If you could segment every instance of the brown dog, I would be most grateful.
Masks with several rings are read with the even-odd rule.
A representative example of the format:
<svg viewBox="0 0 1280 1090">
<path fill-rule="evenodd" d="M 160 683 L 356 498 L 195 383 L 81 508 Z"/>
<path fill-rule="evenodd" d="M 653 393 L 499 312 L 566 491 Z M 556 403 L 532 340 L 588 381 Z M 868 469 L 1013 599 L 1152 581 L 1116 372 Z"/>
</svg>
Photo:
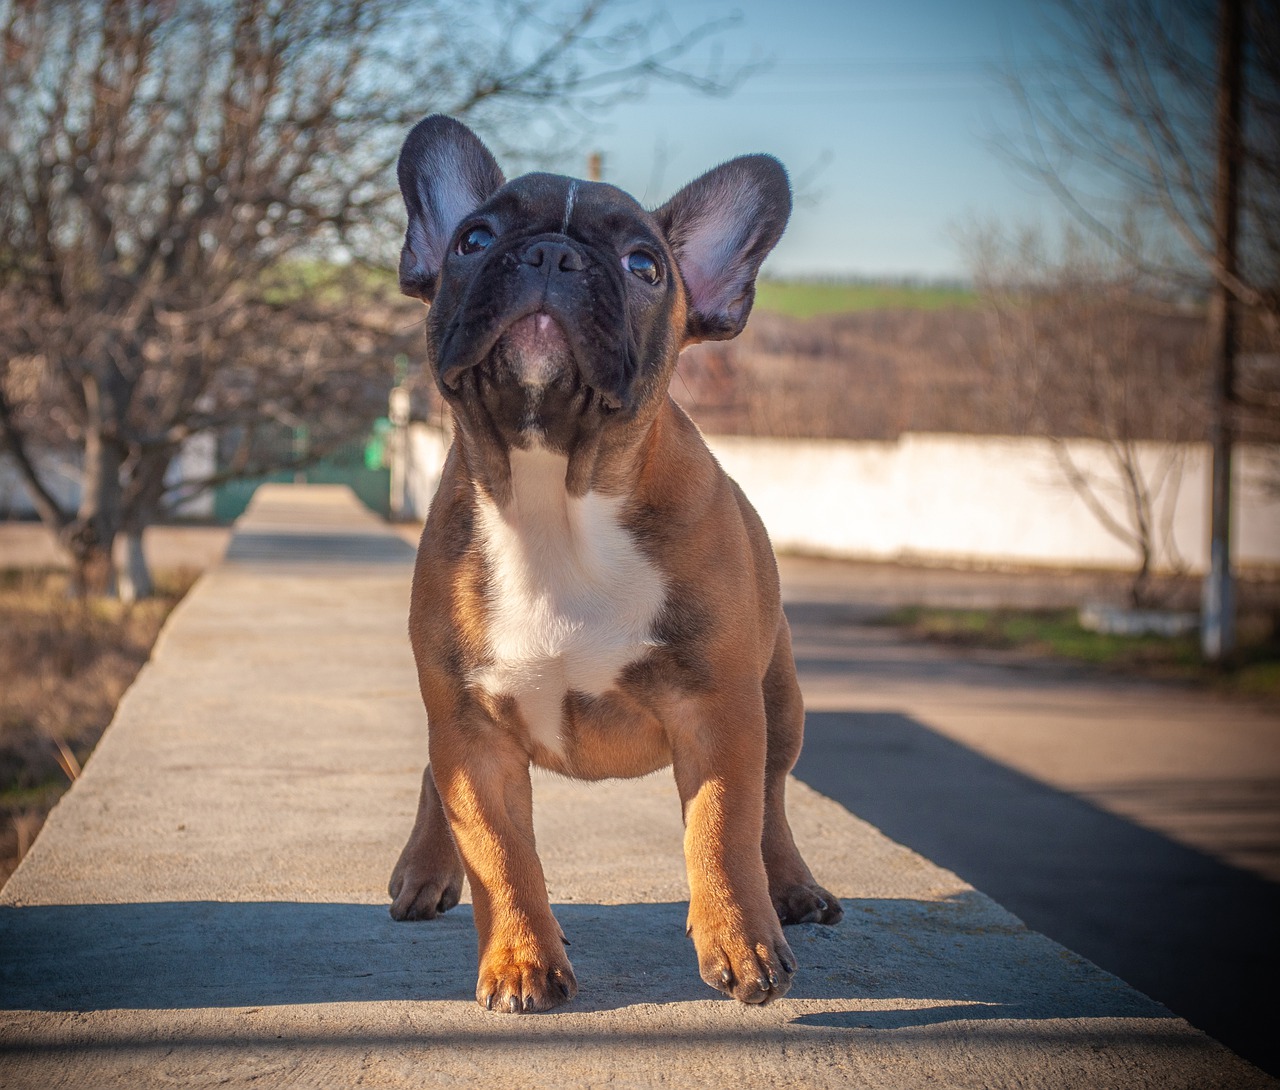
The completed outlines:
<svg viewBox="0 0 1280 1090">
<path fill-rule="evenodd" d="M 415 824 L 390 881 L 396 919 L 429 919 L 458 903 L 464 872 L 471 882 L 480 954 L 478 1001 L 499 1011 L 543 1010 L 570 999 L 577 987 L 534 846 L 529 764 L 583 779 L 639 776 L 672 764 L 683 805 L 690 900 L 688 924 L 705 982 L 749 1004 L 785 994 L 796 966 L 780 924 L 838 921 L 843 910 L 813 877 L 793 842 L 784 807 L 785 780 L 800 751 L 804 715 L 771 547 L 760 519 L 666 391 L 682 347 L 703 339 L 734 337 L 747 322 L 759 266 L 786 226 L 791 202 L 785 170 L 769 156 L 741 157 L 708 172 L 651 214 L 614 186 L 537 173 L 506 183 L 488 149 L 461 123 L 435 115 L 416 125 L 401 152 L 398 175 L 410 218 L 400 266 L 401 289 L 432 304 L 427 321 L 430 364 L 455 422 L 455 436 L 420 546 L 412 593 L 410 631 L 429 722 L 429 757 Z"/>
</svg>

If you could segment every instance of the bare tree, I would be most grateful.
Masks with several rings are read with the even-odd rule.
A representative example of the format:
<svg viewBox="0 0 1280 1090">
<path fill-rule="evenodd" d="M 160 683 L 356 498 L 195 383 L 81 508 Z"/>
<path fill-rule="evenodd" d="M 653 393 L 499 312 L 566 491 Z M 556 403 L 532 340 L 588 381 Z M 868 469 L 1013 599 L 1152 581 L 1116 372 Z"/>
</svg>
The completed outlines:
<svg viewBox="0 0 1280 1090">
<path fill-rule="evenodd" d="M 1061 42 L 1057 56 L 1037 58 L 1035 72 L 1015 71 L 1009 82 L 1021 107 L 1022 131 L 1006 144 L 1017 159 L 1057 194 L 1075 218 L 1137 270 L 1211 296 L 1215 351 L 1206 357 L 1215 405 L 1209 433 L 1214 449 L 1213 571 L 1206 584 L 1204 646 L 1208 658 L 1221 658 L 1230 648 L 1229 484 L 1231 447 L 1236 437 L 1258 427 L 1275 439 L 1274 403 L 1280 384 L 1280 214 L 1280 1 L 1263 0 L 1055 0 Z M 1114 211 L 1117 206 L 1136 212 L 1168 240 L 1158 261 L 1134 248 Z M 1249 384 L 1235 381 L 1242 352 L 1254 360 Z"/>
<path fill-rule="evenodd" d="M 24 477 L 40 514 L 70 553 L 78 587 L 99 593 L 113 588 L 112 543 L 122 531 L 132 540 L 175 499 L 167 472 L 177 452 L 193 435 L 235 429 L 246 439 L 233 473 L 263 471 L 254 437 L 268 421 L 309 420 L 319 440 L 312 453 L 366 426 L 390 384 L 388 336 L 407 322 L 360 260 L 382 265 L 395 249 L 394 155 L 409 124 L 430 110 L 465 115 L 529 158 L 564 145 L 592 110 L 652 79 L 682 80 L 704 90 L 725 90 L 734 78 L 678 66 L 694 47 L 724 24 L 705 24 L 682 36 L 656 12 L 639 21 L 613 18 L 607 0 L 585 0 L 553 17 L 529 0 L 497 0 L 468 6 L 456 0 L 44 0 L 0 0 L 0 441 Z M 72 442 L 84 451 L 80 508 L 66 511 L 40 477 L 39 447 Z M 340 276 L 328 268 L 336 254 L 350 264 Z"/>
<path fill-rule="evenodd" d="M 1274 336 L 1280 317 L 1280 4 L 1277 0 L 1243 0 L 1242 98 L 1239 152 L 1243 174 L 1240 267 L 1234 274 L 1222 268 L 1216 249 L 1218 226 L 1214 205 L 1217 184 L 1219 0 L 1053 0 L 1058 49 L 1011 70 L 1006 79 L 1020 111 L 1021 129 L 1001 137 L 1002 150 L 1035 178 L 1049 186 L 1079 223 L 1139 270 L 1165 282 L 1203 292 L 1209 279 L 1221 279 Z M 1128 229 L 1136 214 L 1146 222 L 1137 237 Z M 1157 249 L 1151 245 L 1153 232 L 1161 232 L 1167 244 Z"/>
<path fill-rule="evenodd" d="M 1013 237 L 995 227 L 975 231 L 968 241 L 976 283 L 988 320 L 992 387 L 1006 402 L 1013 429 L 1049 437 L 1062 476 L 1105 530 L 1134 551 L 1135 571 L 1129 594 L 1135 606 L 1152 605 L 1150 576 L 1157 561 L 1181 565 L 1171 531 L 1186 442 L 1204 434 L 1206 401 L 1203 381 L 1204 321 L 1199 308 L 1158 295 L 1149 279 L 1135 273 L 1132 266 L 1068 228 L 1061 246 L 1048 246 L 1041 232 L 1028 229 Z M 1105 468 L 1084 462 L 1068 439 L 1097 439 L 1105 455 Z"/>
</svg>

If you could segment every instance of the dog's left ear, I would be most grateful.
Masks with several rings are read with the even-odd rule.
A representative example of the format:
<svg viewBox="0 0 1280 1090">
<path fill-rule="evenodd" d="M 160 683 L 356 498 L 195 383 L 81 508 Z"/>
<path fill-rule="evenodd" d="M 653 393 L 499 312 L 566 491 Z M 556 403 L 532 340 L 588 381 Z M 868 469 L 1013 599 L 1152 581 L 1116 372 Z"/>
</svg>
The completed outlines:
<svg viewBox="0 0 1280 1090">
<path fill-rule="evenodd" d="M 408 226 L 401 256 L 399 273 L 401 292 L 431 302 L 438 285 L 438 278 L 453 233 L 463 219 L 504 184 L 504 178 L 492 154 L 467 126 L 445 115 L 432 115 L 419 122 L 406 138 L 398 160 L 397 175 L 408 216 Z"/>
<path fill-rule="evenodd" d="M 679 265 L 688 296 L 686 343 L 735 337 L 744 329 L 754 298 L 756 277 L 763 261 L 784 231 L 791 211 L 791 193 L 786 171 L 777 160 L 764 154 L 735 158 L 696 179 L 654 212 Z"/>
</svg>

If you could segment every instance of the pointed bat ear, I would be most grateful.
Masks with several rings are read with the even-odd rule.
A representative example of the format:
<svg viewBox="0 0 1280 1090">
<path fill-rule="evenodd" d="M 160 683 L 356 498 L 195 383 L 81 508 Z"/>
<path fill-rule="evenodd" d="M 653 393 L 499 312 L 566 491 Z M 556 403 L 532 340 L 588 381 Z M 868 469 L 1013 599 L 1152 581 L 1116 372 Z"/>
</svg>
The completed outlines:
<svg viewBox="0 0 1280 1090">
<path fill-rule="evenodd" d="M 654 213 L 678 262 L 688 296 L 686 343 L 735 337 L 744 328 L 754 299 L 755 281 L 761 264 L 781 236 L 791 212 L 791 194 L 786 171 L 777 160 L 764 154 L 735 158 L 694 180 Z"/>
<path fill-rule="evenodd" d="M 397 170 L 399 184 L 408 214 L 408 226 L 400 260 L 399 275 L 401 292 L 431 302 L 450 240 L 460 221 L 504 184 L 504 178 L 492 154 L 468 127 L 444 115 L 432 115 L 419 122 L 407 137 L 400 153 Z"/>
</svg>

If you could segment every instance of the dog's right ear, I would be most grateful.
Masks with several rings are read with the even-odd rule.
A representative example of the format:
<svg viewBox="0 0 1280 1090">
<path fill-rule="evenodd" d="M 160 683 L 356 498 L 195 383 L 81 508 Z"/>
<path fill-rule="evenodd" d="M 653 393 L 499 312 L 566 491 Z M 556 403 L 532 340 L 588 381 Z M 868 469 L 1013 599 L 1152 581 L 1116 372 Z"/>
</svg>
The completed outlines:
<svg viewBox="0 0 1280 1090">
<path fill-rule="evenodd" d="M 432 115 L 420 121 L 408 135 L 398 159 L 397 176 L 408 214 L 408 226 L 399 264 L 399 280 L 402 293 L 430 302 L 434 296 L 450 240 L 460 221 L 504 184 L 504 178 L 492 154 L 468 127 L 445 115 Z"/>
</svg>

